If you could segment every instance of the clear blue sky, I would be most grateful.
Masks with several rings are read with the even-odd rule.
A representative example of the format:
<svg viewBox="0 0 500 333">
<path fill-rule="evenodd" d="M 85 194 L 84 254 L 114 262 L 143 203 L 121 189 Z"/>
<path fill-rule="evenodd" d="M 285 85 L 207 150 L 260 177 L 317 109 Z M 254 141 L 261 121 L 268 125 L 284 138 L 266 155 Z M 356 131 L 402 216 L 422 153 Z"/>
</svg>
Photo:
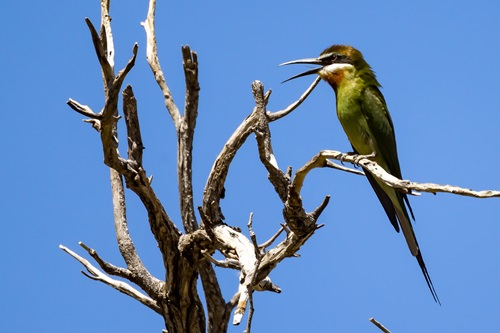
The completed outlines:
<svg viewBox="0 0 500 333">
<path fill-rule="evenodd" d="M 455 184 L 476 189 L 500 189 L 498 173 L 500 137 L 499 91 L 500 11 L 498 1 L 423 1 L 413 3 L 361 1 L 203 2 L 160 1 L 157 10 L 157 30 L 160 60 L 179 107 L 184 101 L 180 46 L 188 43 L 199 55 L 201 95 L 194 164 L 195 203 L 199 206 L 205 181 L 214 159 L 228 137 L 252 109 L 251 81 L 258 79 L 274 91 L 268 108 L 276 111 L 296 99 L 313 79 L 304 78 L 282 85 L 283 80 L 305 68 L 300 66 L 276 67 L 280 62 L 317 55 L 333 43 L 351 44 L 361 50 L 378 75 L 395 125 L 403 177 L 417 181 Z M 80 274 L 81 265 L 57 248 L 61 243 L 83 254 L 76 242 L 83 241 L 113 263 L 122 265 L 114 238 L 108 170 L 103 164 L 98 134 L 64 103 L 71 97 L 98 110 L 103 105 L 100 71 L 84 20 L 86 16 L 99 26 L 99 1 L 3 1 L 0 8 L 2 115 L 0 138 L 2 145 L 2 198 L 0 205 L 2 269 L 1 274 L 1 332 L 161 332 L 162 318 L 133 300 Z M 301 258 L 284 261 L 271 276 L 283 290 L 282 294 L 258 293 L 255 298 L 254 332 L 379 332 L 367 319 L 373 316 L 394 332 L 500 332 L 500 248 L 500 199 L 481 200 L 442 194 L 410 198 L 416 217 L 415 230 L 442 306 L 434 303 L 414 258 L 410 255 L 402 235 L 394 232 L 366 179 L 334 170 L 317 170 L 308 178 L 302 195 L 309 211 L 316 207 L 325 195 L 331 194 L 333 199 L 319 221 L 326 225 L 300 250 Z M 139 43 L 138 63 L 125 82 L 134 86 L 139 106 L 145 150 L 144 166 L 154 177 L 154 186 L 171 216 L 179 222 L 175 167 L 175 131 L 145 60 L 145 33 L 139 23 L 145 19 L 148 1 L 119 1 L 111 3 L 118 69 L 129 59 L 134 41 Z M 335 117 L 333 92 L 323 82 L 300 108 L 284 120 L 272 124 L 274 150 L 280 166 L 298 168 L 321 149 L 349 151 L 350 146 Z M 278 229 L 282 207 L 257 159 L 256 145 L 252 137 L 237 156 L 230 172 L 223 208 L 228 223 L 244 228 L 250 212 L 254 212 L 254 227 L 261 242 Z M 144 262 L 153 273 L 162 277 L 162 264 L 140 203 L 128 192 L 130 229 Z M 237 272 L 224 270 L 220 275 L 227 299 L 237 288 Z M 242 332 L 244 327 L 231 328 L 229 332 Z"/>
</svg>

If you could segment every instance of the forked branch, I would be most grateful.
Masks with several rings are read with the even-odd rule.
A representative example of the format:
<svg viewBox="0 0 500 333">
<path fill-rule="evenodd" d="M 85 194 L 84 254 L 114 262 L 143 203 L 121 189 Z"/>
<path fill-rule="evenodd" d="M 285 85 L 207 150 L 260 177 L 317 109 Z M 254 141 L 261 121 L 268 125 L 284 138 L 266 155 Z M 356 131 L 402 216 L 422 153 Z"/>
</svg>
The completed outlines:
<svg viewBox="0 0 500 333">
<path fill-rule="evenodd" d="M 135 299 L 153 310 L 161 315 L 161 310 L 154 300 L 143 294 L 125 282 L 113 279 L 104 274 L 90 263 L 89 261 L 62 245 L 59 246 L 59 247 L 78 261 L 86 268 L 89 274 L 82 272 L 83 274 L 92 279 L 100 281 L 129 296 Z"/>
</svg>

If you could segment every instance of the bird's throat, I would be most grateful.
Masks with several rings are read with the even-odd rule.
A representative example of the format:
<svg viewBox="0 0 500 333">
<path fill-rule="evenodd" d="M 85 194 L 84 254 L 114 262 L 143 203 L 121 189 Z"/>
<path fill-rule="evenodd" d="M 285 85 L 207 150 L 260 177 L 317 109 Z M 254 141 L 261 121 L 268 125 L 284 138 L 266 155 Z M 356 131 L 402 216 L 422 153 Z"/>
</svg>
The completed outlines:
<svg viewBox="0 0 500 333">
<path fill-rule="evenodd" d="M 323 67 L 318 73 L 321 78 L 325 81 L 330 84 L 330 86 L 334 89 L 336 93 L 341 85 L 347 80 L 354 79 L 355 75 L 355 69 L 352 65 L 348 64 L 333 64 Z"/>
</svg>

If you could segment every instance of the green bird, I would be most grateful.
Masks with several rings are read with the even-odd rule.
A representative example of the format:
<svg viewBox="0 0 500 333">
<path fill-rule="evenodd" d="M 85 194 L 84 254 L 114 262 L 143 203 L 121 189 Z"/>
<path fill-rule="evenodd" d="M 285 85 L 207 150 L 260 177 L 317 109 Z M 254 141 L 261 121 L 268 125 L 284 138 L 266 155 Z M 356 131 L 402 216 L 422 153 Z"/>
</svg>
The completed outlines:
<svg viewBox="0 0 500 333">
<path fill-rule="evenodd" d="M 332 87 L 336 95 L 336 108 L 338 118 L 356 154 L 368 156 L 386 171 L 397 178 L 402 179 L 397 150 L 393 123 L 384 97 L 380 91 L 381 86 L 377 80 L 374 72 L 358 50 L 350 46 L 340 45 L 333 45 L 322 52 L 319 57 L 303 59 L 287 62 L 280 65 L 299 64 L 311 64 L 320 66 L 289 78 L 284 82 L 307 75 L 317 74 Z M 402 230 L 411 253 L 417 260 L 430 290 L 435 301 L 440 304 L 439 299 L 434 288 L 413 230 L 408 212 L 414 220 L 414 216 L 406 193 L 393 188 L 378 180 L 365 169 L 365 174 L 382 205 L 391 223 L 397 232 Z"/>
</svg>

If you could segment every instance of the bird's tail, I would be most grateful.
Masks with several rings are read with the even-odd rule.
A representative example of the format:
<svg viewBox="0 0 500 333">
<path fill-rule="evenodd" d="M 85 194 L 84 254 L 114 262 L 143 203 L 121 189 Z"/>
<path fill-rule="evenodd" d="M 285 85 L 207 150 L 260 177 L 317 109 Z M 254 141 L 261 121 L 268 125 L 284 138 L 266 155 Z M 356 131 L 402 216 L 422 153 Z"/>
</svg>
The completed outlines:
<svg viewBox="0 0 500 333">
<path fill-rule="evenodd" d="M 423 274 L 426 280 L 426 282 L 431 293 L 436 303 L 440 304 L 441 305 L 439 298 L 435 290 L 432 282 L 428 272 L 424 261 L 421 253 L 419 251 L 419 253 L 416 257 Z"/>
<path fill-rule="evenodd" d="M 401 210 L 399 207 L 395 207 L 396 213 L 402 230 L 406 240 L 409 248 L 413 256 L 415 256 L 423 274 L 429 289 L 436 303 L 441 304 L 438 296 L 436 292 L 429 274 L 424 261 L 410 220 L 407 212 L 403 203 L 402 197 L 399 203 L 403 205 Z M 399 196 L 403 194 L 398 193 Z"/>
<path fill-rule="evenodd" d="M 414 219 L 410 204 L 406 194 L 402 193 L 395 189 L 387 187 L 387 185 L 378 183 L 372 174 L 368 170 L 364 169 L 366 176 L 378 197 L 391 223 L 397 232 L 398 232 L 402 229 L 406 241 L 412 255 L 416 257 L 430 291 L 435 301 L 439 304 L 441 304 L 438 297 L 431 280 L 417 242 L 411 222 L 409 217 L 408 210 L 410 211 L 411 215 Z M 404 201 L 406 202 L 408 207 L 407 211 Z"/>
</svg>

